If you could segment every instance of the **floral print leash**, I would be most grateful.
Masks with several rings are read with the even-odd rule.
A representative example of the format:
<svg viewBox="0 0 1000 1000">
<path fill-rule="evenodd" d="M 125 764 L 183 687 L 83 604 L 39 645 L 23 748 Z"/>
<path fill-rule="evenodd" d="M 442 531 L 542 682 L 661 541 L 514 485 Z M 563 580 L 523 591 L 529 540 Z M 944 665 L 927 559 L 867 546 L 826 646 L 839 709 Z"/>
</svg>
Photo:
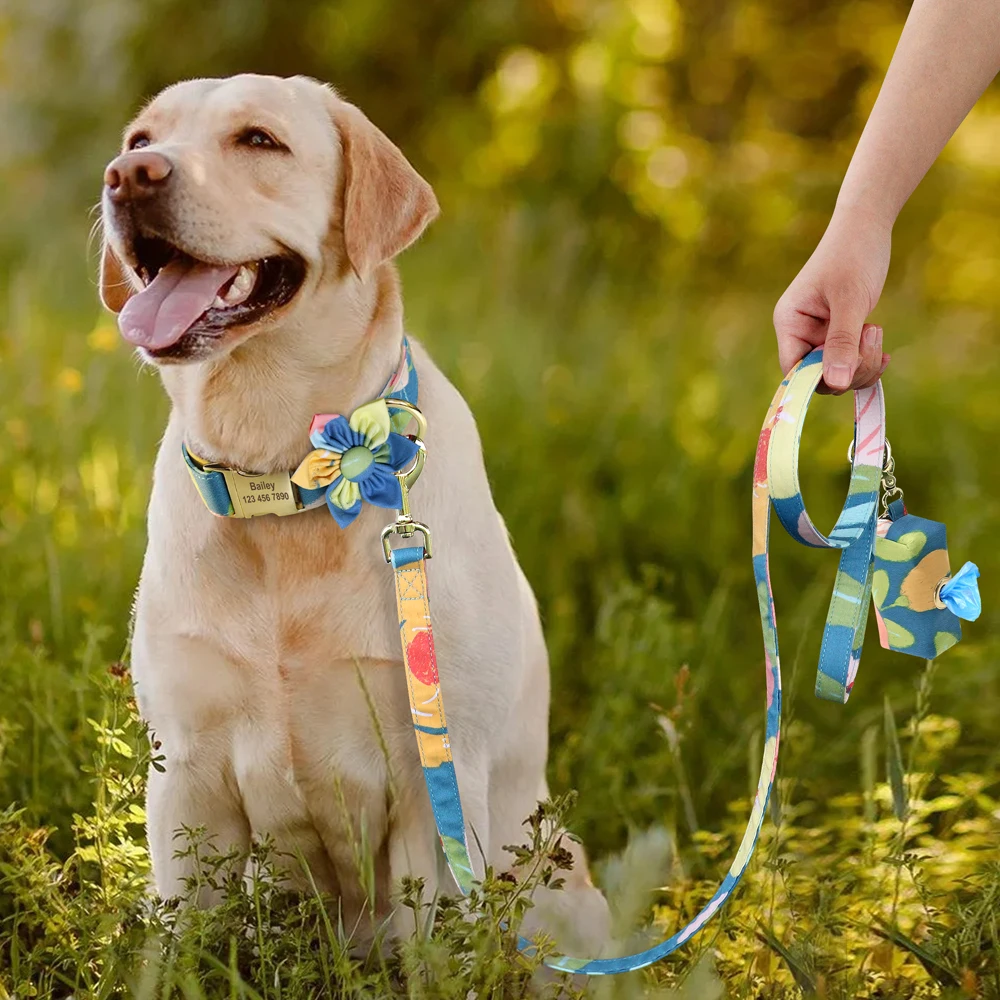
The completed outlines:
<svg viewBox="0 0 1000 1000">
<path fill-rule="evenodd" d="M 971 619 L 978 615 L 977 569 L 970 562 L 953 578 L 949 577 L 943 526 L 905 513 L 885 440 L 882 384 L 855 392 L 855 433 L 850 455 L 852 473 L 846 502 L 829 538 L 815 529 L 805 509 L 798 480 L 798 451 L 807 408 L 822 375 L 822 350 L 815 350 L 784 378 L 769 408 L 758 443 L 753 476 L 753 563 L 764 639 L 766 696 L 765 741 L 761 770 L 746 831 L 727 874 L 709 901 L 690 923 L 659 944 L 632 955 L 605 958 L 547 957 L 544 964 L 553 969 L 577 974 L 606 975 L 638 970 L 670 954 L 700 930 L 733 893 L 749 863 L 760 832 L 776 772 L 780 734 L 781 680 L 776 620 L 768 564 L 770 513 L 772 506 L 785 530 L 805 546 L 842 550 L 823 640 L 815 690 L 819 697 L 846 703 L 857 673 L 874 579 L 880 636 L 887 647 L 927 656 L 926 642 L 918 641 L 929 628 L 918 621 L 931 612 L 937 617 L 930 630 L 938 637 L 930 655 L 935 655 L 960 637 L 957 614 Z M 405 474 L 398 471 L 403 501 L 399 519 L 383 532 L 384 553 L 394 570 L 402 649 L 415 735 L 439 837 L 454 880 L 464 896 L 472 890 L 474 877 L 438 674 L 430 612 L 426 560 L 429 555 L 429 530 L 410 516 Z M 421 533 L 425 544 L 393 548 L 389 542 L 394 533 L 408 538 Z M 911 629 L 888 627 L 894 611 L 909 613 Z M 880 486 L 887 490 L 881 519 L 877 514 Z M 521 939 L 522 950 L 535 947 Z M 907 644 L 903 631 L 915 641 Z"/>
</svg>

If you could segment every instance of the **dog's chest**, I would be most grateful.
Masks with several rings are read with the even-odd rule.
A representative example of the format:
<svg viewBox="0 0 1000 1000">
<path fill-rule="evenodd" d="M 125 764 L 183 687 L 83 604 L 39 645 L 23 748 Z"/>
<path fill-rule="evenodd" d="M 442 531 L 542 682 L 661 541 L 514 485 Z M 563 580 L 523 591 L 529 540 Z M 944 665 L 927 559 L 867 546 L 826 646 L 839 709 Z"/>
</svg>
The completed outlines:
<svg viewBox="0 0 1000 1000">
<path fill-rule="evenodd" d="M 345 789 L 377 791 L 384 780 L 370 712 L 387 721 L 388 730 L 400 729 L 412 743 L 391 574 L 383 559 L 378 534 L 385 514 L 376 511 L 369 525 L 359 518 L 347 533 L 323 510 L 281 519 L 271 517 L 250 521 L 214 521 L 211 534 L 194 545 L 198 579 L 188 607 L 198 616 L 197 631 L 224 655 L 226 665 L 215 679 L 231 729 L 232 765 L 253 829 L 272 832 L 295 816 L 299 824 L 318 822 L 314 808 L 304 812 L 306 800 L 329 798 L 331 776 L 335 773 Z M 211 696 L 201 684 L 199 697 Z"/>
<path fill-rule="evenodd" d="M 217 521 L 212 538 L 200 555 L 201 610 L 210 612 L 212 629 L 237 658 L 286 678 L 299 668 L 333 660 L 368 659 L 397 659 L 400 654 L 391 572 L 382 559 L 376 526 L 363 516 L 347 531 L 340 529 L 323 509 L 288 518 L 267 517 L 252 521 Z"/>
</svg>

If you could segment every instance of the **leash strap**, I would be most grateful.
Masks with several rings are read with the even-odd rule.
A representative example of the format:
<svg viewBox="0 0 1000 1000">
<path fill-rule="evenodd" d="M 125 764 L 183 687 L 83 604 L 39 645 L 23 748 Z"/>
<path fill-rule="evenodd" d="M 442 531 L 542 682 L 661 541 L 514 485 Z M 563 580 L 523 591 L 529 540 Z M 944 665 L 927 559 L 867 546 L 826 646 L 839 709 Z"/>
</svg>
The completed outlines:
<svg viewBox="0 0 1000 1000">
<path fill-rule="evenodd" d="M 691 922 L 661 943 L 635 954 L 614 958 L 548 957 L 544 963 L 555 970 L 590 975 L 607 975 L 641 969 L 669 955 L 700 930 L 731 896 L 750 861 L 762 825 L 777 766 L 780 731 L 781 681 L 776 621 L 768 565 L 770 514 L 772 505 L 782 525 L 798 542 L 813 547 L 843 550 L 824 635 L 817 681 L 818 696 L 845 702 L 856 675 L 867 615 L 877 503 L 884 439 L 884 409 L 881 385 L 855 392 L 855 434 L 850 488 L 845 505 L 829 538 L 816 531 L 805 510 L 798 481 L 798 450 L 808 405 L 822 374 L 822 352 L 816 349 L 784 378 L 771 404 L 757 445 L 753 490 L 753 562 L 765 650 L 766 712 L 763 760 L 748 824 L 730 869 L 712 897 Z M 391 550 L 403 652 L 413 722 L 425 778 L 445 857 L 462 895 L 470 893 L 474 878 L 450 745 L 434 649 L 423 546 Z M 521 938 L 521 949 L 533 949 L 532 943 Z"/>
<path fill-rule="evenodd" d="M 408 546 L 391 550 L 405 673 L 413 725 L 424 775 L 440 840 L 451 871 L 463 895 L 468 895 L 473 886 L 474 875 L 469 854 L 462 808 L 452 756 L 439 679 L 430 612 L 424 546 Z"/>
</svg>

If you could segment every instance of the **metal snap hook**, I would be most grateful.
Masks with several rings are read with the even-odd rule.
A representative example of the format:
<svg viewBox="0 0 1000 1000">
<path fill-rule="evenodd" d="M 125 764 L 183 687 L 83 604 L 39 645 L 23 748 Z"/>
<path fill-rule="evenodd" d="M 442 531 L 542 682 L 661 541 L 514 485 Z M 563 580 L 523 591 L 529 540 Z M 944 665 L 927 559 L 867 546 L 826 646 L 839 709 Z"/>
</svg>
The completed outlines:
<svg viewBox="0 0 1000 1000">
<path fill-rule="evenodd" d="M 417 450 L 412 464 L 408 470 L 400 470 L 394 473 L 400 485 L 401 495 L 401 507 L 396 520 L 382 531 L 381 539 L 385 561 L 391 563 L 391 538 L 395 533 L 407 539 L 419 532 L 423 537 L 425 557 L 429 559 L 432 555 L 431 533 L 428 526 L 414 519 L 411 514 L 409 504 L 409 490 L 420 476 L 426 461 L 426 449 L 422 439 L 427 429 L 427 421 L 422 412 L 414 405 L 404 400 L 387 400 L 388 407 L 404 411 L 417 422 L 417 435 L 404 435 L 416 444 Z"/>
</svg>

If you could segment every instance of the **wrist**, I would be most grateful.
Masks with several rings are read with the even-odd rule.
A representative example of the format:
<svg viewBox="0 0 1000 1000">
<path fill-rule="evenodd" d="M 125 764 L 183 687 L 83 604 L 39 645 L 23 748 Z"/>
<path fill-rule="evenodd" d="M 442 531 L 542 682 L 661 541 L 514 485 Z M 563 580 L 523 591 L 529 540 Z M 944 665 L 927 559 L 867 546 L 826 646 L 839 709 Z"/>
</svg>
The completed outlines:
<svg viewBox="0 0 1000 1000">
<path fill-rule="evenodd" d="M 860 230 L 869 231 L 873 230 L 891 234 L 898 212 L 882 198 L 871 198 L 842 189 L 837 201 L 829 227 L 844 228 L 856 232 Z"/>
</svg>

